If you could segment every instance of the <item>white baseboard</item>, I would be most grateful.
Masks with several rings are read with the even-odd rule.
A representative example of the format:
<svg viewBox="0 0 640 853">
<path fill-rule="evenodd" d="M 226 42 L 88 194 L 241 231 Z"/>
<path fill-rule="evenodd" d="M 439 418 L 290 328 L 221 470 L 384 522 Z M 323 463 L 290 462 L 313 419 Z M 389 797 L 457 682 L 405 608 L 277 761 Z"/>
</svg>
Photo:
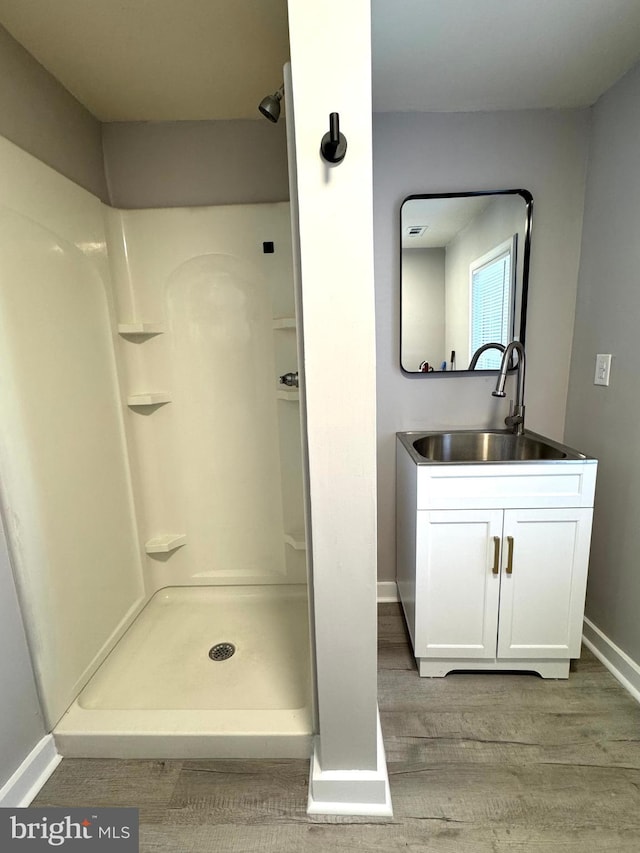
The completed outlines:
<svg viewBox="0 0 640 853">
<path fill-rule="evenodd" d="M 29 754 L 10 778 L 0 790 L 0 807 L 20 808 L 29 806 L 32 801 L 49 778 L 62 759 L 58 753 L 54 741 L 53 736 L 49 734 L 43 738 Z"/>
<path fill-rule="evenodd" d="M 377 581 L 377 599 L 378 603 L 390 603 L 399 601 L 396 581 Z"/>
<path fill-rule="evenodd" d="M 308 803 L 307 813 L 313 815 L 319 814 L 334 815 L 391 817 L 393 814 L 383 741 L 378 712 L 377 735 L 377 769 L 372 771 L 350 770 L 322 771 L 319 760 L 317 740 L 311 762 Z"/>
<path fill-rule="evenodd" d="M 583 642 L 631 695 L 636 701 L 640 702 L 640 665 L 614 643 L 585 616 L 583 630 Z"/>
</svg>

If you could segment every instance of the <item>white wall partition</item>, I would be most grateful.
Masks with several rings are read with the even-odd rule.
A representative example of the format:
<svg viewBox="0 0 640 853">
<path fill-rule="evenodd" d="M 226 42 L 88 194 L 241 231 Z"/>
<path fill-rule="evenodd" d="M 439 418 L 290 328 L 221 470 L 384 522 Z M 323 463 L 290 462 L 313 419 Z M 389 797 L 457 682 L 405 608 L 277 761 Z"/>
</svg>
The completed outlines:
<svg viewBox="0 0 640 853">
<path fill-rule="evenodd" d="M 107 210 L 120 335 L 119 347 L 124 369 L 123 379 L 138 493 L 141 540 L 146 543 L 149 591 L 168 585 L 305 582 L 299 415 L 297 393 L 278 384 L 278 375 L 297 370 L 295 316 L 291 262 L 289 203 L 129 211 Z"/>
<path fill-rule="evenodd" d="M 142 599 L 142 581 L 111 334 L 111 306 L 101 205 L 96 198 L 6 141 L 0 138 L 0 170 L 3 188 L 0 223 L 0 476 L 9 543 L 47 723 L 53 726 L 126 625 Z"/>
<path fill-rule="evenodd" d="M 294 110 L 295 165 L 300 237 L 300 264 L 304 335 L 305 386 L 313 542 L 313 599 L 320 732 L 312 764 L 309 810 L 388 815 L 391 810 L 383 749 L 377 722 L 375 419 L 375 328 L 372 244 L 370 40 L 370 3 L 364 0 L 341 5 L 338 15 L 328 15 L 326 5 L 315 0 L 288 0 Z M 337 111 L 349 146 L 343 163 L 334 167 L 325 164 L 318 151 L 332 111 Z"/>
</svg>

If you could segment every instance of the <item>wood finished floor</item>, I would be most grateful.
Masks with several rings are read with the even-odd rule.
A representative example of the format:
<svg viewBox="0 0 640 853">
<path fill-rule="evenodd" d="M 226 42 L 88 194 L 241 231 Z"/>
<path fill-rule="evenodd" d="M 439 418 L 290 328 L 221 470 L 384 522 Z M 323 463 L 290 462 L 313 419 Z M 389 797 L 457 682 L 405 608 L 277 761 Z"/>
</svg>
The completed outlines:
<svg viewBox="0 0 640 853">
<path fill-rule="evenodd" d="M 546 681 L 529 674 L 452 674 L 443 679 L 419 679 L 412 657 L 398 604 L 386 604 L 379 607 L 379 701 L 394 810 L 393 819 L 307 817 L 308 760 L 129 761 L 65 759 L 32 804 L 42 806 L 136 806 L 140 809 L 142 853 L 322 853 L 407 851 L 411 853 L 629 853 L 640 853 L 640 708 L 586 648 L 567 681 Z"/>
</svg>

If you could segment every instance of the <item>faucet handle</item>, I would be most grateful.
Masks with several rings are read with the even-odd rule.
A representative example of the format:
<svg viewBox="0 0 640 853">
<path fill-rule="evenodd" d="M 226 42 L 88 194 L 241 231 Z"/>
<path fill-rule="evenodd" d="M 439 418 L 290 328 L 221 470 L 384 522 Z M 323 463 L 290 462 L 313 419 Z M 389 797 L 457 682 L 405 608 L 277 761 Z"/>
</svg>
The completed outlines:
<svg viewBox="0 0 640 853">
<path fill-rule="evenodd" d="M 525 407 L 522 405 L 516 407 L 511 399 L 509 413 L 505 420 L 505 425 L 510 428 L 513 429 L 516 434 L 520 435 L 524 433 Z"/>
</svg>

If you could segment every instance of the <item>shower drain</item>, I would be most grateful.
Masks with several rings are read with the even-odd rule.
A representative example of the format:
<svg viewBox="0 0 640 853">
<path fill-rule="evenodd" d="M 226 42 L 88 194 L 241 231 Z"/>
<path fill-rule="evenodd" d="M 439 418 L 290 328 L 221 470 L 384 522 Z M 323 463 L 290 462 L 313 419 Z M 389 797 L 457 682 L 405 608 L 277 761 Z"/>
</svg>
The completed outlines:
<svg viewBox="0 0 640 853">
<path fill-rule="evenodd" d="M 227 642 L 223 642 L 215 645 L 209 650 L 209 657 L 215 661 L 223 661 L 229 659 L 235 653 L 236 649 L 234 644 Z"/>
</svg>

